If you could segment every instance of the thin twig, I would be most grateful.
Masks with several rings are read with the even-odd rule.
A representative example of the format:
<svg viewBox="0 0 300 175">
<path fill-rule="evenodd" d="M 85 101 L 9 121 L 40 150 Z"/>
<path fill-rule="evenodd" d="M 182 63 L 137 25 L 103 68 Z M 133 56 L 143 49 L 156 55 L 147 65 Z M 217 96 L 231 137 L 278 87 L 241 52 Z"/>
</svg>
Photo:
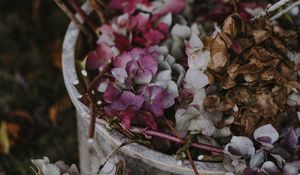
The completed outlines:
<svg viewBox="0 0 300 175">
<path fill-rule="evenodd" d="M 122 143 L 122 144 L 117 147 L 111 152 L 110 153 L 105 159 L 105 161 L 99 166 L 97 174 L 101 173 L 100 172 L 108 161 L 118 150 L 124 146 L 128 145 L 132 143 L 139 143 L 142 141 L 136 140 L 129 140 Z"/>
<path fill-rule="evenodd" d="M 92 41 L 93 39 L 93 35 L 90 30 L 89 30 L 82 24 L 80 22 L 75 16 L 69 8 L 64 4 L 62 0 L 54 0 L 58 7 L 66 14 L 79 29 L 87 36 L 88 40 L 88 41 Z"/>
<path fill-rule="evenodd" d="M 189 150 L 186 151 L 186 152 L 190 163 L 195 173 L 195 175 L 200 175 L 200 173 L 198 171 L 196 166 L 195 165 L 194 160 L 193 162 L 191 154 Z"/>
<path fill-rule="evenodd" d="M 166 118 L 164 118 L 164 120 L 170 129 L 172 130 L 173 134 L 177 136 L 177 139 L 178 137 L 181 141 L 183 145 L 184 143 L 184 141 L 177 130 L 172 126 Z"/>
<path fill-rule="evenodd" d="M 161 133 L 157 131 L 152 130 L 148 130 L 140 128 L 138 128 L 134 127 L 129 130 L 133 132 L 150 136 L 154 136 L 170 140 L 171 141 L 176 142 L 182 144 L 181 139 L 178 138 L 164 133 Z M 223 149 L 218 147 L 213 146 L 199 143 L 192 143 L 191 146 L 199 149 L 216 153 L 223 154 Z"/>
<path fill-rule="evenodd" d="M 98 85 L 99 81 L 110 68 L 111 66 L 111 64 L 108 64 L 103 70 L 103 71 L 98 74 L 88 86 L 87 91 L 87 97 L 89 104 L 89 111 L 91 118 L 89 129 L 88 135 L 90 139 L 94 137 L 95 128 L 96 118 L 96 110 L 94 101 L 92 96 L 92 92 L 95 88 Z"/>
<path fill-rule="evenodd" d="M 269 15 L 270 13 L 285 5 L 286 4 L 292 0 L 281 0 L 276 3 L 272 5 L 258 15 L 251 20 L 254 20 L 261 17 Z"/>
<path fill-rule="evenodd" d="M 76 10 L 76 11 L 84 20 L 95 33 L 97 29 L 97 26 L 93 20 L 91 20 L 91 19 L 81 8 L 77 1 L 78 0 L 69 0 L 70 5 Z"/>
<path fill-rule="evenodd" d="M 71 20 L 80 30 L 85 35 L 86 35 L 88 43 L 91 48 L 94 46 L 94 36 L 92 32 L 78 20 L 71 10 L 66 6 L 62 0 L 54 0 L 57 5 Z"/>
<path fill-rule="evenodd" d="M 300 5 L 300 0 L 299 0 L 295 2 L 290 5 L 284 9 L 279 11 L 279 12 L 270 18 L 270 20 L 274 21 L 275 20 L 282 16 L 284 14 L 288 12 L 294 8 Z"/>
<path fill-rule="evenodd" d="M 101 5 L 97 0 L 89 0 L 89 2 L 90 6 L 94 9 L 98 16 L 101 21 L 102 25 L 103 24 L 106 22 L 106 18 Z"/>
<path fill-rule="evenodd" d="M 179 138 L 180 139 L 182 144 L 184 144 L 184 140 L 183 139 L 180 135 L 178 131 L 177 132 L 176 128 L 173 127 L 165 117 L 164 120 L 170 129 L 172 130 L 173 134 L 177 136 L 177 138 Z M 187 149 L 187 152 L 186 150 L 188 157 L 189 161 L 194 171 L 195 175 L 200 175 L 195 165 L 193 160 L 192 159 L 191 154 L 189 149 Z"/>
</svg>

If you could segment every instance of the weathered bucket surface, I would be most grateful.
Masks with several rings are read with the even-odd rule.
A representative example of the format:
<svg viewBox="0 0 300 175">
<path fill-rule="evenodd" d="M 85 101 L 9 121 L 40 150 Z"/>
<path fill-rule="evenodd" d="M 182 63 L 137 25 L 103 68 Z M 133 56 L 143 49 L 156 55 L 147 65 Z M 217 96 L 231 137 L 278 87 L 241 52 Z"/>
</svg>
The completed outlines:
<svg viewBox="0 0 300 175">
<path fill-rule="evenodd" d="M 92 174 L 96 174 L 99 166 L 104 160 L 107 155 L 114 149 L 127 139 L 117 131 L 109 131 L 102 125 L 98 123 L 96 126 L 96 130 L 94 142 L 91 144 L 87 144 L 87 133 L 89 122 L 88 110 L 77 98 L 79 94 L 73 84 L 74 82 L 78 80 L 75 67 L 76 50 L 76 46 L 80 40 L 78 40 L 79 36 L 79 30 L 74 23 L 71 23 L 68 28 L 65 37 L 63 47 L 62 60 L 64 81 L 68 92 L 77 112 L 78 138 L 79 144 L 80 166 L 81 174 L 85 175 Z M 138 175 L 193 175 L 194 173 L 188 161 L 186 161 L 181 165 L 179 165 L 173 156 L 167 155 L 153 150 L 138 144 L 134 143 L 123 147 L 116 153 L 125 159 L 126 169 L 130 170 L 131 174 Z M 198 171 L 203 175 L 220 175 L 226 173 L 221 163 L 208 163 L 195 161 Z M 90 13 L 91 11 L 87 3 L 82 6 L 86 12 Z"/>
</svg>

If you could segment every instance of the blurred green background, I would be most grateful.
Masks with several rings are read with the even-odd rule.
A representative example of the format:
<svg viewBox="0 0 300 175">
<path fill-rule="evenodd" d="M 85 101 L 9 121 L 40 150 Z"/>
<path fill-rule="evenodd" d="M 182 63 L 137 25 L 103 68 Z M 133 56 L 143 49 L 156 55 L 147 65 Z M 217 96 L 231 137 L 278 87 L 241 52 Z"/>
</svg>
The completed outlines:
<svg viewBox="0 0 300 175">
<path fill-rule="evenodd" d="M 67 28 L 69 21 L 52 0 L 0 0 L 0 175 L 27 175 L 34 174 L 30 167 L 30 158 L 36 159 L 45 156 L 49 157 L 52 162 L 59 160 L 63 160 L 68 164 L 74 163 L 78 166 L 78 159 L 76 133 L 76 126 L 75 113 L 67 94 L 63 81 L 61 70 L 61 50 L 64 34 Z"/>
</svg>

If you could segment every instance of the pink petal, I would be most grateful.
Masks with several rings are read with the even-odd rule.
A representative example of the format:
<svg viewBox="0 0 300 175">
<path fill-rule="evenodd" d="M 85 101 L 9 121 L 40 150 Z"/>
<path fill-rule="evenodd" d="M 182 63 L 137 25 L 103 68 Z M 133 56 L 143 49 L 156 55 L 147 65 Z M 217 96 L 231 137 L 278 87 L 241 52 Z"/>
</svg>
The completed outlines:
<svg viewBox="0 0 300 175">
<path fill-rule="evenodd" d="M 132 17 L 131 20 L 131 21 L 130 27 L 133 28 L 137 28 L 138 30 L 142 30 L 141 29 L 146 27 L 148 25 L 149 21 L 150 15 L 145 13 L 138 13 L 137 15 Z"/>
<path fill-rule="evenodd" d="M 162 22 L 158 24 L 156 28 L 165 35 L 167 35 L 169 32 L 169 27 L 166 23 L 162 23 Z"/>
<path fill-rule="evenodd" d="M 146 45 L 157 44 L 161 43 L 159 42 L 161 41 L 165 38 L 164 33 L 163 35 L 160 31 L 150 28 L 152 29 L 149 29 L 145 34 L 144 32 L 144 36 L 147 41 Z"/>
<path fill-rule="evenodd" d="M 112 54 L 111 49 L 108 45 L 104 43 L 100 43 L 97 47 L 95 51 L 90 52 L 88 55 L 86 64 L 88 69 L 94 70 L 98 68 L 101 71 L 106 65 L 106 64 L 110 62 L 112 58 Z"/>
<path fill-rule="evenodd" d="M 123 52 L 122 54 L 116 57 L 113 61 L 113 63 L 114 67 L 119 68 L 126 68 L 127 63 L 131 61 L 132 59 L 132 57 L 130 53 L 128 52 Z"/>
<path fill-rule="evenodd" d="M 135 111 L 133 111 L 129 109 L 124 111 L 123 111 L 120 113 L 121 117 L 121 121 L 123 126 L 127 129 L 129 129 L 131 126 L 131 121 L 134 117 L 135 115 Z"/>
<path fill-rule="evenodd" d="M 155 130 L 157 130 L 157 125 L 153 116 L 151 113 L 144 111 L 140 111 L 139 116 L 140 117 L 143 119 L 144 123 L 152 129 Z"/>
<path fill-rule="evenodd" d="M 111 0 L 109 4 L 108 5 L 109 9 L 114 9 L 129 13 L 131 14 L 132 13 L 135 11 L 136 7 L 138 4 L 142 4 L 149 5 L 149 4 L 148 0 Z"/>
<path fill-rule="evenodd" d="M 158 64 L 156 60 L 152 57 L 148 55 L 143 57 L 138 61 L 142 69 L 145 69 L 150 71 L 153 75 L 156 74 L 158 68 Z"/>
<path fill-rule="evenodd" d="M 131 56 L 132 54 L 132 59 L 137 61 L 138 60 L 142 57 L 146 55 L 147 54 L 145 49 L 143 48 L 136 47 L 134 48 L 130 51 Z"/>
<path fill-rule="evenodd" d="M 127 51 L 130 50 L 131 46 L 129 42 L 128 38 L 125 37 L 120 35 L 116 35 L 115 44 L 116 42 L 116 48 L 121 52 Z"/>
</svg>

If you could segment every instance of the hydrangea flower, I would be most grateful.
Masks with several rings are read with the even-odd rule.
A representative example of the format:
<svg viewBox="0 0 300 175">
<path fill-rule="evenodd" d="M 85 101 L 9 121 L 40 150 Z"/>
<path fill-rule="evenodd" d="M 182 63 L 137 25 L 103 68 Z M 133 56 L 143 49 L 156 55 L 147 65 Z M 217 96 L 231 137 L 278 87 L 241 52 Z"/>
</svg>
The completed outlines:
<svg viewBox="0 0 300 175">
<path fill-rule="evenodd" d="M 106 103 L 105 108 L 106 113 L 112 116 L 120 116 L 123 124 L 126 127 L 130 127 L 131 121 L 135 121 L 143 119 L 147 124 L 149 126 L 156 128 L 154 117 L 162 117 L 164 113 L 164 109 L 168 108 L 174 104 L 175 102 L 174 98 L 178 97 L 178 89 L 177 84 L 173 81 L 172 70 L 176 70 L 181 78 L 184 73 L 183 68 L 175 63 L 175 59 L 168 55 L 168 52 L 164 47 L 153 46 L 148 48 L 134 48 L 128 52 L 124 52 L 113 59 L 113 67 L 110 74 L 114 77 L 114 82 L 104 81 L 99 85 L 99 89 L 105 89 L 103 96 L 104 102 Z M 178 83 L 180 83 L 180 78 L 178 78 Z"/>
<path fill-rule="evenodd" d="M 130 83 L 127 85 L 142 85 L 150 83 L 153 77 L 156 73 L 158 69 L 158 64 L 156 60 L 143 49 L 138 48 L 134 48 L 132 51 L 123 53 L 123 54 L 115 58 L 113 62 L 114 66 L 115 67 L 111 70 L 116 79 L 120 82 L 124 82 L 125 78 L 127 83 Z M 119 71 L 123 74 L 119 74 L 123 77 L 117 76 Z"/>
</svg>

